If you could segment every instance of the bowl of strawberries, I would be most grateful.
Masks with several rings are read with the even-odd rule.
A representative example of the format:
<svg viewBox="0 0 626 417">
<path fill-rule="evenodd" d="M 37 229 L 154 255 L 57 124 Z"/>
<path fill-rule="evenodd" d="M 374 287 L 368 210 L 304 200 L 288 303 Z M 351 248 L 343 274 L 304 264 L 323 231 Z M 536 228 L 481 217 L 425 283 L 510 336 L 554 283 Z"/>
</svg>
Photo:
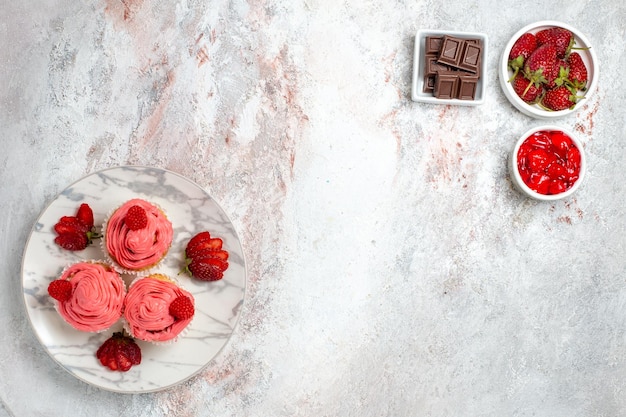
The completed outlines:
<svg viewBox="0 0 626 417">
<path fill-rule="evenodd" d="M 586 171 L 586 159 L 582 143 L 572 131 L 555 125 L 542 125 L 528 130 L 517 140 L 509 159 L 509 170 L 512 183 L 526 196 L 543 201 L 551 201 L 565 198 L 571 196 L 582 184 Z"/>
<path fill-rule="evenodd" d="M 595 90 L 598 79 L 598 62 L 595 52 L 587 38 L 577 29 L 565 23 L 556 21 L 541 21 L 525 26 L 514 34 L 503 50 L 498 72 L 501 86 L 508 100 L 519 110 L 526 115 L 539 119 L 551 119 L 558 118 L 576 113 Z"/>
</svg>

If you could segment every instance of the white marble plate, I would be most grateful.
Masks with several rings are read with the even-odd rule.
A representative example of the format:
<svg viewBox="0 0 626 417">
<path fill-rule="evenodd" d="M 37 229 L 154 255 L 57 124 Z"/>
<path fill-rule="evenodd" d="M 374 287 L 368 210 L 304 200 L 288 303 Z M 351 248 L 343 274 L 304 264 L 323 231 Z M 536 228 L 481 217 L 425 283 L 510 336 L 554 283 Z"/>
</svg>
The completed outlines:
<svg viewBox="0 0 626 417">
<path fill-rule="evenodd" d="M 25 247 L 22 265 L 22 286 L 27 315 L 40 342 L 55 361 L 76 378 L 106 390 L 128 393 L 141 393 L 162 390 L 182 382 L 198 373 L 216 356 L 229 340 L 240 317 L 245 293 L 247 273 L 243 251 L 237 234 L 227 215 L 201 187 L 180 175 L 162 169 L 136 166 L 126 166 L 107 169 L 88 175 L 66 188 L 41 214 L 35 224 Z M 93 208 L 96 226 L 100 225 L 109 210 L 136 196 L 157 204 L 165 210 L 174 227 L 174 242 L 159 271 L 177 279 L 181 285 L 194 295 L 196 302 L 196 314 L 186 334 L 173 344 L 162 346 L 138 342 L 142 350 L 142 363 L 125 373 L 111 371 L 99 364 L 95 355 L 97 348 L 116 330 L 121 330 L 121 322 L 105 333 L 94 334 L 77 331 L 63 321 L 54 308 L 53 300 L 46 294 L 49 281 L 56 279 L 67 265 L 81 260 L 104 259 L 98 242 L 80 252 L 72 252 L 61 249 L 53 241 L 56 235 L 52 227 L 62 215 L 73 215 L 81 202 L 86 202 Z M 178 273 L 184 264 L 184 249 L 190 237 L 204 229 L 223 239 L 225 249 L 230 253 L 229 266 L 222 280 L 215 282 L 202 282 Z M 124 276 L 127 283 L 132 277 Z"/>
</svg>

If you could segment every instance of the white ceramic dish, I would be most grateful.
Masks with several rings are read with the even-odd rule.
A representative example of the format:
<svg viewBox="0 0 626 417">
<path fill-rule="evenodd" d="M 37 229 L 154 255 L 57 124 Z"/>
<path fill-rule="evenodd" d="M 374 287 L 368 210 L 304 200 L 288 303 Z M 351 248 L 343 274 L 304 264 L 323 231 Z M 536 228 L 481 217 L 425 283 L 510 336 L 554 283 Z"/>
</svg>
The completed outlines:
<svg viewBox="0 0 626 417">
<path fill-rule="evenodd" d="M 487 66 L 488 58 L 488 38 L 486 34 L 470 32 L 463 32 L 444 30 L 419 30 L 416 35 L 414 50 L 414 56 L 412 80 L 412 100 L 418 102 L 438 104 L 469 106 L 477 106 L 483 104 L 485 100 L 486 82 L 488 74 Z M 480 39 L 483 45 L 480 72 L 480 77 L 478 82 L 474 100 L 448 99 L 442 99 L 434 97 L 432 93 L 424 92 L 424 79 L 425 71 L 424 54 L 426 37 L 431 36 L 442 36 L 448 35 L 464 39 Z"/>
<path fill-rule="evenodd" d="M 542 201 L 552 201 L 567 198 L 576 192 L 584 180 L 587 164 L 583 145 L 575 133 L 568 129 L 560 126 L 550 125 L 542 125 L 530 129 L 520 136 L 513 149 L 509 159 L 509 168 L 510 176 L 514 185 L 524 194 L 529 197 Z M 527 138 L 536 132 L 541 131 L 561 131 L 569 136 L 574 144 L 578 149 L 580 153 L 580 170 L 579 177 L 573 185 L 567 190 L 559 194 L 548 195 L 539 193 L 533 190 L 525 184 L 518 170 L 518 153 L 521 146 Z"/>
<path fill-rule="evenodd" d="M 530 24 L 524 27 L 514 34 L 506 45 L 504 49 L 500 60 L 498 72 L 501 87 L 505 95 L 512 105 L 524 114 L 531 117 L 539 119 L 555 119 L 574 114 L 585 104 L 587 100 L 596 90 L 599 77 L 598 61 L 595 51 L 587 38 L 577 29 L 563 22 L 548 20 L 550 21 L 541 21 Z M 508 81 L 514 73 L 508 67 L 508 56 L 513 45 L 524 33 L 529 32 L 534 34 L 544 29 L 555 26 L 561 27 L 571 31 L 574 35 L 575 43 L 574 47 L 587 49 L 576 50 L 580 55 L 587 68 L 588 74 L 587 91 L 578 93 L 579 96 L 584 95 L 584 97 L 579 100 L 574 108 L 558 111 L 549 111 L 542 108 L 538 105 L 525 103 L 522 99 L 518 97 L 513 88 L 512 83 Z"/>
<path fill-rule="evenodd" d="M 157 168 L 127 166 L 107 169 L 88 175 L 66 188 L 41 214 L 35 224 L 25 247 L 22 265 L 22 288 L 27 315 L 37 337 L 50 356 L 72 375 L 83 381 L 106 390 L 125 393 L 141 393 L 161 390 L 185 381 L 202 370 L 216 356 L 229 340 L 240 317 L 245 293 L 247 274 L 243 250 L 235 230 L 227 215 L 201 187 L 178 174 Z M 62 215 L 73 215 L 82 201 L 92 206 L 96 226 L 100 225 L 109 210 L 134 197 L 147 199 L 164 208 L 174 227 L 174 242 L 159 271 L 175 278 L 194 295 L 196 302 L 196 314 L 185 335 L 171 345 L 160 346 L 138 341 L 142 352 L 142 362 L 124 373 L 111 371 L 98 362 L 95 354 L 97 349 L 113 332 L 122 330 L 121 321 L 108 331 L 96 334 L 77 331 L 65 322 L 56 311 L 52 300 L 47 293 L 47 286 L 67 265 L 81 260 L 104 259 L 98 242 L 82 251 L 74 252 L 63 250 L 53 242 L 56 235 L 52 227 Z M 184 251 L 189 238 L 204 229 L 223 239 L 225 249 L 230 253 L 229 266 L 222 280 L 214 282 L 202 282 L 178 273 L 184 264 Z M 127 284 L 134 277 L 122 275 Z"/>
</svg>

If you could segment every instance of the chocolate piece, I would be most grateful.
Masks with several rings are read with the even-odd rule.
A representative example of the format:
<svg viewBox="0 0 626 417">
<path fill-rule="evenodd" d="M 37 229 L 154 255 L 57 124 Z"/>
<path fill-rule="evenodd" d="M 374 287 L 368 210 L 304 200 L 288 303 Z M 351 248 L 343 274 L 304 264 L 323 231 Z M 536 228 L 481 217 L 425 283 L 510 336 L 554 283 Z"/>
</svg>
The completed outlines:
<svg viewBox="0 0 626 417">
<path fill-rule="evenodd" d="M 433 93 L 436 98 L 447 99 L 451 99 L 456 98 L 458 93 L 459 77 L 457 73 L 450 71 L 445 72 L 441 71 L 437 73 L 435 80 Z"/>
<path fill-rule="evenodd" d="M 435 74 L 439 71 L 448 71 L 452 69 L 449 66 L 439 63 L 436 56 L 427 56 L 426 58 L 426 62 L 425 73 L 430 75 L 434 75 Z"/>
<path fill-rule="evenodd" d="M 441 49 L 438 56 L 438 62 L 444 64 L 470 72 L 477 73 L 482 53 L 482 42 L 477 39 L 462 39 L 445 35 L 442 41 Z"/>
<path fill-rule="evenodd" d="M 428 92 L 433 93 L 434 89 L 436 74 L 426 74 L 424 78 L 424 83 L 423 92 L 428 93 Z"/>
<path fill-rule="evenodd" d="M 433 94 L 436 98 L 447 99 L 474 100 L 476 95 L 479 78 L 475 75 L 462 71 L 439 71 L 436 76 L 433 90 Z"/>
<path fill-rule="evenodd" d="M 465 46 L 467 44 L 466 40 L 446 35 L 444 35 L 442 42 L 441 48 L 438 57 L 438 63 L 446 64 L 454 67 L 458 67 L 461 61 Z"/>
<path fill-rule="evenodd" d="M 472 76 L 464 75 L 459 77 L 459 81 L 458 98 L 462 100 L 474 100 L 476 94 L 479 77 L 477 76 Z"/>
<path fill-rule="evenodd" d="M 441 48 L 441 44 L 443 39 L 443 37 L 439 36 L 427 36 L 425 39 L 425 55 L 438 55 Z"/>
<path fill-rule="evenodd" d="M 466 42 L 460 61 L 457 66 L 461 69 L 474 73 L 476 73 L 480 64 L 481 53 L 482 51 L 482 47 L 478 42 L 478 44 Z"/>
</svg>

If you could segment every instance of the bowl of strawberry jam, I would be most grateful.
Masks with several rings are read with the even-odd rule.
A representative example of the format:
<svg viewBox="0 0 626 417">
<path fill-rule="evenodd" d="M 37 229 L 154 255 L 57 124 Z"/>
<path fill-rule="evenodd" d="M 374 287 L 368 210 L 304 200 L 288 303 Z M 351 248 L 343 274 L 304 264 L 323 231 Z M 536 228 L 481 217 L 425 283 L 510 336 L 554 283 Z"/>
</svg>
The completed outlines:
<svg viewBox="0 0 626 417">
<path fill-rule="evenodd" d="M 556 126 L 539 126 L 524 133 L 517 142 L 510 158 L 510 174 L 515 185 L 525 194 L 538 200 L 549 201 L 565 198 L 573 194 L 579 187 L 583 181 L 586 169 L 586 160 L 582 144 L 575 134 L 567 129 Z"/>
</svg>

